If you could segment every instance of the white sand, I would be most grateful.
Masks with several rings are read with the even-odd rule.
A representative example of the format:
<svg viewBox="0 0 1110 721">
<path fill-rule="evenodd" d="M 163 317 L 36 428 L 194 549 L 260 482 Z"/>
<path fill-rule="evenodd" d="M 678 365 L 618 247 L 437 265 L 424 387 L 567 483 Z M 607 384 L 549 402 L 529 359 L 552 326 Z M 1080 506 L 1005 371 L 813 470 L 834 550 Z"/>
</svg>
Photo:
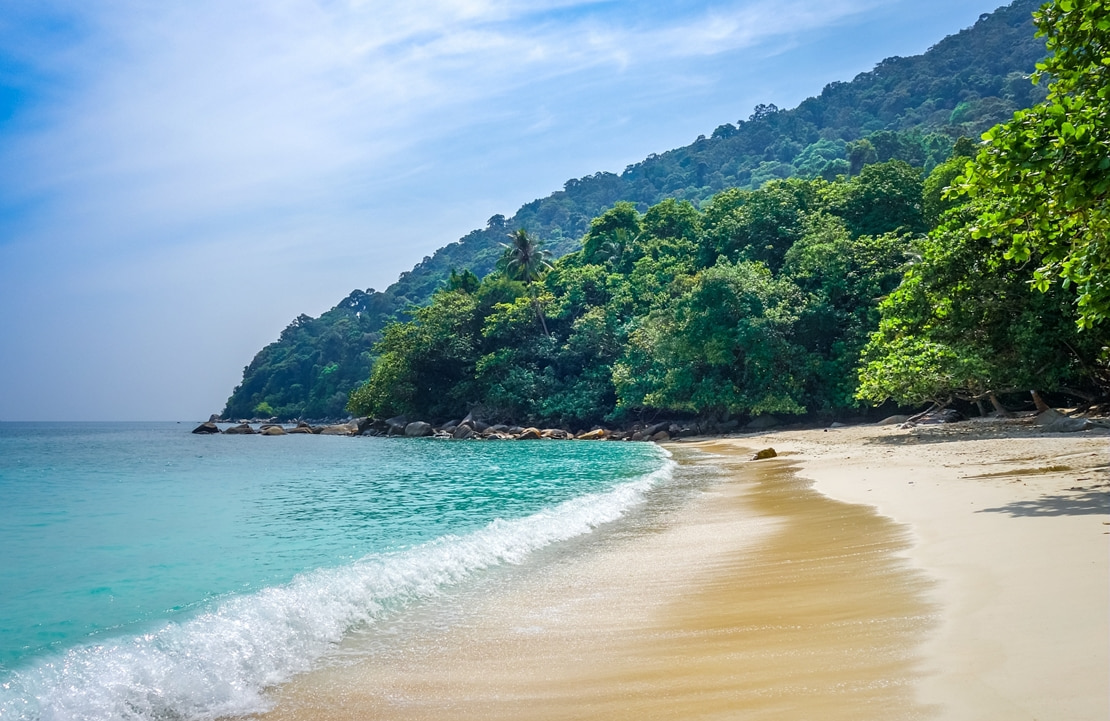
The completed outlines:
<svg viewBox="0 0 1110 721">
<path fill-rule="evenodd" d="M 958 424 L 951 427 L 907 430 L 884 426 L 780 433 L 675 446 L 700 449 L 725 471 L 719 481 L 645 527 L 626 529 L 525 573 L 452 620 L 357 661 L 308 674 L 277 690 L 273 719 L 765 719 L 777 721 L 931 719 L 1105 721 L 1110 717 L 1110 550 L 1106 432 L 1051 436 L 1020 426 Z M 777 460 L 748 462 L 752 450 L 771 445 L 783 455 Z"/>
<path fill-rule="evenodd" d="M 1075 434 L 1042 434 L 1031 428 L 970 423 L 910 430 L 893 427 L 864 427 L 774 434 L 762 439 L 801 464 L 800 474 L 815 481 L 815 488 L 837 499 L 876 506 L 879 512 L 912 528 L 916 541 L 910 557 L 930 576 L 940 580 L 934 591 L 943 622 L 925 648 L 928 676 L 920 685 L 919 700 L 940 706 L 939 718 L 978 721 L 1040 719 L 1105 721 L 1110 718 L 1110 480 L 1110 438 L 1102 431 Z"/>
</svg>

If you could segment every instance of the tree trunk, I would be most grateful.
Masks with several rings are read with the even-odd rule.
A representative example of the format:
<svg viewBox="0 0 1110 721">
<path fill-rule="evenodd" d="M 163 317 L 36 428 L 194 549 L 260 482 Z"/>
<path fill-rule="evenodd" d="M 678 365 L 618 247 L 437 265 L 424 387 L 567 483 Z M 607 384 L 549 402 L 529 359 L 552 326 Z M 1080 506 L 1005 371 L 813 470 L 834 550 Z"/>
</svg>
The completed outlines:
<svg viewBox="0 0 1110 721">
<path fill-rule="evenodd" d="M 1036 390 L 1031 390 L 1030 392 L 1036 407 L 1037 412 L 1040 413 L 1051 409 Z"/>
<path fill-rule="evenodd" d="M 996 413 L 1000 417 L 1011 417 L 1012 414 L 1004 407 L 994 392 L 993 391 L 988 394 L 988 397 Z"/>
</svg>

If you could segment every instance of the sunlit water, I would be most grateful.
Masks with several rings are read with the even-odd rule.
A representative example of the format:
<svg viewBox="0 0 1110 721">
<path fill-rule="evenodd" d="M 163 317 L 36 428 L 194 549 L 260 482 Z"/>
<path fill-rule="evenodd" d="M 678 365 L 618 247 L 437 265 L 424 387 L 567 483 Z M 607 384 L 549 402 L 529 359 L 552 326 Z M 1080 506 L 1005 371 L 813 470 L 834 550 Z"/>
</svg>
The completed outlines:
<svg viewBox="0 0 1110 721">
<path fill-rule="evenodd" d="M 0 719 L 209 718 L 261 709 L 261 689 L 314 666 L 349 632 L 404 613 L 406 606 L 498 566 L 519 563 L 538 550 L 590 532 L 640 504 L 646 492 L 670 479 L 672 462 L 653 444 L 565 442 L 462 442 L 310 436 L 193 436 L 188 424 L 0 424 Z"/>
</svg>

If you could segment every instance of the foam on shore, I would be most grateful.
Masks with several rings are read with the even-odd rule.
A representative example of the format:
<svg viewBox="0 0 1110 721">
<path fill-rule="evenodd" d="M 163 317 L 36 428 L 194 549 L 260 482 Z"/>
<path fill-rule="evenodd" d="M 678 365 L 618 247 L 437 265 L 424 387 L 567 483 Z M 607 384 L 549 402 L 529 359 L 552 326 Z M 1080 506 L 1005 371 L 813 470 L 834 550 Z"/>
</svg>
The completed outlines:
<svg viewBox="0 0 1110 721">
<path fill-rule="evenodd" d="M 479 531 L 463 536 L 447 536 L 405 551 L 372 555 L 350 565 L 302 574 L 286 585 L 231 598 L 184 622 L 166 624 L 143 635 L 118 638 L 75 648 L 17 671 L 0 688 L 0 718 L 48 721 L 138 719 L 206 719 L 257 712 L 268 706 L 262 690 L 307 670 L 353 628 L 380 621 L 395 610 L 472 577 L 478 571 L 499 565 L 519 563 L 537 550 L 587 533 L 618 518 L 642 501 L 646 491 L 670 477 L 674 462 L 664 458 L 662 469 L 608 491 L 580 496 L 521 519 L 495 521 Z"/>
<path fill-rule="evenodd" d="M 908 531 L 869 508 L 828 499 L 794 476 L 788 459 L 751 464 L 731 447 L 707 445 L 705 452 L 727 452 L 728 456 L 676 450 L 687 459 L 680 475 L 707 463 L 721 474 L 686 500 L 642 523 L 521 574 L 446 624 L 405 636 L 403 643 L 383 644 L 353 661 L 305 675 L 276 691 L 277 706 L 266 721 L 320 719 L 617 719 L 918 719 L 929 711 L 914 700 L 922 647 L 937 619 L 925 597 L 929 581 L 907 561 Z"/>
</svg>

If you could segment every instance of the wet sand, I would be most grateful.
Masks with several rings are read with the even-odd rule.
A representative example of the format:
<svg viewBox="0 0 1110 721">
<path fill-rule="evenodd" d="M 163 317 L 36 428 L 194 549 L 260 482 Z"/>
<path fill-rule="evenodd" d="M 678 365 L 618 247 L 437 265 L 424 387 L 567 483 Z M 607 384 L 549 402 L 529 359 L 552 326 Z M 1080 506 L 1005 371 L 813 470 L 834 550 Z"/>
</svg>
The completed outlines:
<svg viewBox="0 0 1110 721">
<path fill-rule="evenodd" d="M 571 551 L 522 569 L 479 603 L 447 611 L 448 601 L 427 612 L 443 620 L 411 627 L 365 656 L 355 653 L 325 669 L 298 678 L 275 692 L 276 709 L 265 719 L 815 719 L 855 721 L 930 718 L 936 710 L 918 700 L 917 688 L 923 678 L 924 646 L 941 620 L 929 595 L 932 582 L 910 559 L 910 531 L 867 506 L 836 501 L 813 490 L 790 458 L 750 463 L 751 447 L 740 441 L 700 444 L 697 450 L 675 449 L 686 465 L 711 463 L 721 474 L 683 501 L 638 525 L 606 530 Z"/>
</svg>

